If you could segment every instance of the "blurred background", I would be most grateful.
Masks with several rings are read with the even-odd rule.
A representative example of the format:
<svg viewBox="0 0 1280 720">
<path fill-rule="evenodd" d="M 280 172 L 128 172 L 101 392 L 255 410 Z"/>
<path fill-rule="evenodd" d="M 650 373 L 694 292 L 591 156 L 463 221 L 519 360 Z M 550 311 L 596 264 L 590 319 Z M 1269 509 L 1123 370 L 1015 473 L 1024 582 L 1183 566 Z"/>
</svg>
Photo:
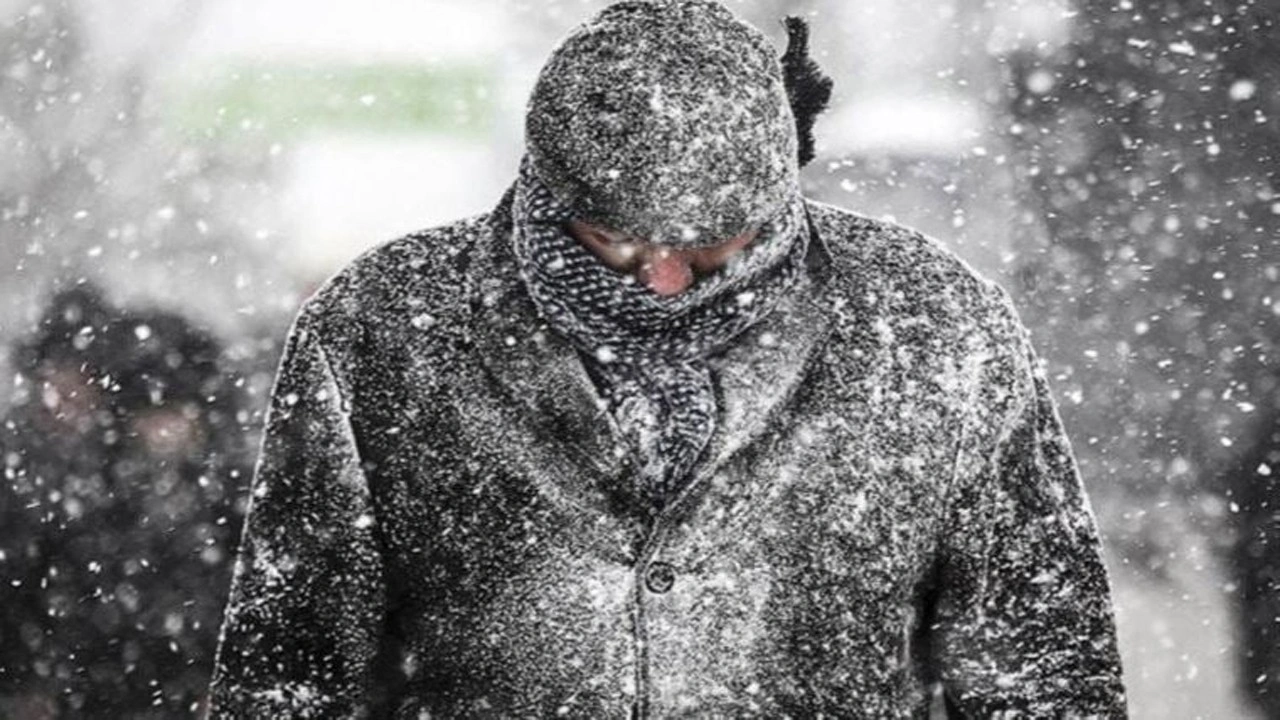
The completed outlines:
<svg viewBox="0 0 1280 720">
<path fill-rule="evenodd" d="M 522 147 L 523 104 L 542 61 L 566 30 L 608 3 L 584 0 L 325 0 L 0 0 L 0 535 L 0 717 L 182 717 L 200 713 L 265 405 L 284 334 L 297 306 L 345 261 L 398 235 L 490 209 L 513 178 Z M 1106 539 L 1133 715 L 1138 718 L 1280 718 L 1280 363 L 1280 7 L 1272 0 L 731 0 L 727 3 L 784 46 L 783 15 L 812 20 L 814 55 L 836 82 L 834 105 L 817 123 L 818 159 L 804 171 L 810 196 L 874 216 L 892 218 L 932 234 L 1012 292 L 1045 360 Z"/>
</svg>

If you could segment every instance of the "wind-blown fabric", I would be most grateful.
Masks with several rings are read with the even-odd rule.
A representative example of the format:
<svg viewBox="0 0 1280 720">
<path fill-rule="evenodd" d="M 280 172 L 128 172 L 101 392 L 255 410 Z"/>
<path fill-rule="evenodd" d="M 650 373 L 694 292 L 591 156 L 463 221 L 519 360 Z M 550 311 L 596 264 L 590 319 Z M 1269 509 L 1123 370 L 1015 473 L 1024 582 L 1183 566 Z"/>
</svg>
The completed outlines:
<svg viewBox="0 0 1280 720">
<path fill-rule="evenodd" d="M 717 409 L 714 384 L 706 359 L 774 309 L 802 275 L 809 241 L 803 203 L 798 194 L 777 216 L 762 227 L 757 239 L 724 267 L 695 283 L 688 291 L 673 297 L 661 297 L 644 287 L 631 276 L 611 270 L 565 230 L 565 223 L 574 218 L 572 209 L 559 201 L 525 162 L 515 196 L 514 250 L 522 278 L 541 315 L 580 350 L 601 381 L 618 429 L 634 452 L 640 489 L 658 509 L 685 482 L 715 429 Z"/>
</svg>

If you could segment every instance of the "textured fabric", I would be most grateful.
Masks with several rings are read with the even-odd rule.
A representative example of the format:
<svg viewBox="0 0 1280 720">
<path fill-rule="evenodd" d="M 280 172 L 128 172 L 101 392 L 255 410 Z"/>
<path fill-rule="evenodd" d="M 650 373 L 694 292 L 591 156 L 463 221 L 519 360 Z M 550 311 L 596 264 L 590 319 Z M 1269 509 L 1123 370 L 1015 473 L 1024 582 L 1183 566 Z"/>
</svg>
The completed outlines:
<svg viewBox="0 0 1280 720">
<path fill-rule="evenodd" d="M 716 3 L 705 0 L 634 0 L 613 4 L 566 39 L 545 64 L 532 95 L 526 119 L 527 148 L 540 177 L 581 219 L 657 243 L 684 246 L 708 246 L 767 222 L 790 204 L 798 182 L 797 132 L 778 55 L 766 37 Z"/>
<path fill-rule="evenodd" d="M 522 277 L 541 315 L 578 347 L 607 390 L 611 415 L 638 459 L 637 479 L 654 507 L 660 507 L 685 481 L 713 432 L 717 407 L 707 358 L 772 310 L 797 285 L 809 240 L 802 199 L 798 195 L 783 211 L 764 225 L 755 241 L 724 267 L 697 282 L 688 291 L 673 297 L 659 297 L 630 276 L 607 268 L 564 229 L 574 211 L 557 200 L 525 162 L 515 196 L 513 243 Z"/>
<path fill-rule="evenodd" d="M 709 360 L 720 403 L 706 462 L 678 499 L 649 521 L 617 510 L 617 495 L 630 483 L 578 352 L 541 320 L 516 270 L 510 247 L 510 210 L 389 241 L 355 261 L 306 303 L 293 329 L 277 380 L 212 691 L 212 718 L 419 717 L 667 717 L 920 718 L 936 682 L 963 717 L 1125 717 L 1125 707 L 1108 586 L 1095 526 L 1045 378 L 1007 296 L 926 237 L 827 206 L 809 204 L 813 228 L 805 277 L 776 309 Z"/>
</svg>

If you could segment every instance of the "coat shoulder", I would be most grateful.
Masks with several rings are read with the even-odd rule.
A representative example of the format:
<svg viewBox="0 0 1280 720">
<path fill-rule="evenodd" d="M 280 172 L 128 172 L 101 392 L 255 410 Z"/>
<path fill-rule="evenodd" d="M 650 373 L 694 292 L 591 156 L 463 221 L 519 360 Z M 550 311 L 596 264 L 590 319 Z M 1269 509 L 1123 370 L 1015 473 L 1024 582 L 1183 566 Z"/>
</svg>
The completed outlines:
<svg viewBox="0 0 1280 720">
<path fill-rule="evenodd" d="M 831 259 L 835 294 L 883 321 L 930 327 L 937 343 L 944 335 L 949 342 L 972 341 L 975 335 L 983 335 L 986 342 L 1004 344 L 1016 342 L 1025 331 L 1008 292 L 981 274 L 941 242 L 914 229 L 827 204 L 810 201 L 809 210 L 817 235 Z"/>
<path fill-rule="evenodd" d="M 370 248 L 332 275 L 304 302 L 294 326 L 305 325 L 320 335 L 334 362 L 345 365 L 356 360 L 356 355 L 410 346 L 421 351 L 430 351 L 422 345 L 426 336 L 443 339 L 463 327 L 469 310 L 469 292 L 473 279 L 467 271 L 473 251 L 492 232 L 489 213 L 395 237 Z M 443 347 L 439 341 L 430 346 Z"/>
</svg>

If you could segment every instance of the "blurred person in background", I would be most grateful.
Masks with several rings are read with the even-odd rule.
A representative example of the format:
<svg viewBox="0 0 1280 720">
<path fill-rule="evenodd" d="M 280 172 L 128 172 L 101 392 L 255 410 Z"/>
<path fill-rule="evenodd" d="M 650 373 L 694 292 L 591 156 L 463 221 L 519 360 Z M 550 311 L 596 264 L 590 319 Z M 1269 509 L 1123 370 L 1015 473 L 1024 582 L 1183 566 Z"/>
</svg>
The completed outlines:
<svg viewBox="0 0 1280 720">
<path fill-rule="evenodd" d="M 211 692 L 213 717 L 922 717 L 934 706 L 964 717 L 1124 717 L 1126 712 L 1108 583 L 1094 522 L 1043 371 L 1007 295 L 932 240 L 898 226 L 804 199 L 798 170 L 813 157 L 812 125 L 832 90 L 807 55 L 807 25 L 790 20 L 790 46 L 781 59 L 764 35 L 708 0 L 635 0 L 613 4 L 562 42 L 543 69 L 526 114 L 527 154 L 513 187 L 490 214 L 395 239 L 368 252 L 330 280 L 297 315 L 280 365 Z"/>
<path fill-rule="evenodd" d="M 242 401 L 216 341 L 180 316 L 162 312 L 130 312 L 111 306 L 95 287 L 82 285 L 55 294 L 34 338 L 13 350 L 13 363 L 24 380 L 0 435 L 4 480 L 0 485 L 0 717 L 170 717 L 192 714 L 204 701 L 241 513 L 239 478 L 247 476 L 238 415 Z"/>
</svg>

